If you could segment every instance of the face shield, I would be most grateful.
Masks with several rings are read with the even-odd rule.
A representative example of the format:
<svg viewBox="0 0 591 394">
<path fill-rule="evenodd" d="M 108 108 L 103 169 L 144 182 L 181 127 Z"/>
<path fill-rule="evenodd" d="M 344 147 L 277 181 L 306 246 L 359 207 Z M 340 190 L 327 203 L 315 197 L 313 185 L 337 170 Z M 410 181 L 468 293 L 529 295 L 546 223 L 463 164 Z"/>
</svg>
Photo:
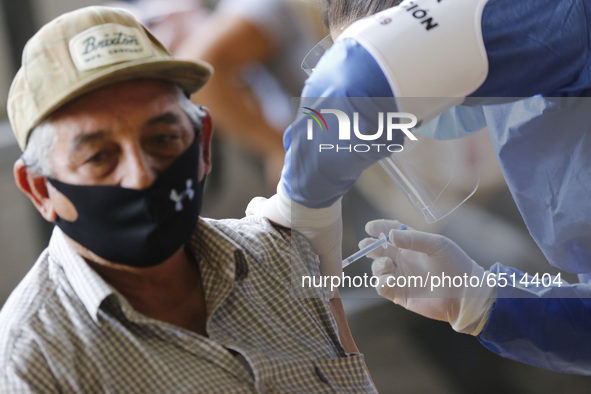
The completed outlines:
<svg viewBox="0 0 591 394">
<path fill-rule="evenodd" d="M 302 62 L 301 67 L 306 74 L 310 76 L 319 61 L 325 53 L 334 43 L 331 35 L 330 34 L 316 44 L 307 54 L 304 58 Z"/>
<path fill-rule="evenodd" d="M 471 156 L 470 144 L 463 140 L 450 140 L 442 141 L 423 136 L 417 135 L 418 141 L 409 142 L 404 144 L 404 150 L 379 161 L 380 165 L 421 215 L 427 223 L 433 223 L 444 218 L 460 206 L 474 194 L 479 184 L 479 174 Z"/>
<path fill-rule="evenodd" d="M 404 141 L 402 150 L 380 160 L 380 164 L 390 178 L 403 193 L 421 215 L 427 223 L 433 223 L 447 216 L 465 202 L 477 190 L 479 183 L 479 176 L 474 156 L 475 152 L 471 151 L 469 141 L 456 138 L 468 135 L 457 125 L 456 112 L 452 109 L 422 126 L 411 128 L 417 140 L 409 141 L 408 136 Z M 302 62 L 302 69 L 310 76 L 319 61 L 333 43 L 332 37 L 329 35 L 312 48 Z M 427 99 L 414 98 L 405 100 L 405 104 L 428 105 L 438 105 L 439 99 Z M 384 186 L 383 191 L 388 192 L 389 188 Z"/>
</svg>

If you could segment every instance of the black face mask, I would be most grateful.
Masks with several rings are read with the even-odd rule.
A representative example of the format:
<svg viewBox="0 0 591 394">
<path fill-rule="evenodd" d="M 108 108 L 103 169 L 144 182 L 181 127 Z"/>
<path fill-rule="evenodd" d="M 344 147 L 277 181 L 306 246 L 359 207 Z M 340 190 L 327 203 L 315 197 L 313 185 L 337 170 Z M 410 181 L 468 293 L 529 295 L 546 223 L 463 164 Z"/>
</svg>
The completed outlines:
<svg viewBox="0 0 591 394">
<path fill-rule="evenodd" d="M 198 135 L 191 146 L 168 168 L 156 180 L 150 187 L 140 190 L 128 189 L 116 186 L 72 185 L 48 178 L 49 182 L 72 202 L 78 213 L 78 217 L 74 222 L 58 217 L 55 223 L 65 234 L 98 256 L 112 262 L 135 267 L 149 267 L 159 264 L 176 252 L 190 237 L 195 228 L 201 207 L 204 180 L 197 182 L 199 150 Z"/>
</svg>

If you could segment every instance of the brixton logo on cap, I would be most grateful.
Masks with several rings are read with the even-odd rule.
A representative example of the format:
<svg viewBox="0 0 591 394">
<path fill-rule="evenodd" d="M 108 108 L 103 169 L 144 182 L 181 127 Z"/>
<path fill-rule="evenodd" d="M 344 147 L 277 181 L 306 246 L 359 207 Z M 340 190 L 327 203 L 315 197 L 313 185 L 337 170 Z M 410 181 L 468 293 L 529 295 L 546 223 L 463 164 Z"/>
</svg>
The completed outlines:
<svg viewBox="0 0 591 394">
<path fill-rule="evenodd" d="M 152 55 L 152 52 L 150 44 L 137 28 L 125 26 L 113 23 L 110 23 L 90 28 L 80 33 L 71 39 L 69 45 L 69 50 L 73 61 L 76 67 L 82 71 L 89 70 L 104 66 L 110 65 L 115 63 L 148 57 Z"/>
</svg>

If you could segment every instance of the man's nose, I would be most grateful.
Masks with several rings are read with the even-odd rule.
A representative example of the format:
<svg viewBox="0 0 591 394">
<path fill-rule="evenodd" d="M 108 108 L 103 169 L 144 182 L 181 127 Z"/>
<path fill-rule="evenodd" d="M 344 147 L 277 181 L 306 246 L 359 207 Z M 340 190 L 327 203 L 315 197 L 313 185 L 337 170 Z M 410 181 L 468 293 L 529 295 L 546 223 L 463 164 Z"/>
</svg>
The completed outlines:
<svg viewBox="0 0 591 394">
<path fill-rule="evenodd" d="M 122 176 L 121 187 L 140 190 L 151 186 L 157 177 L 157 173 L 151 162 L 150 158 L 139 149 L 131 149 L 126 156 L 125 164 L 123 169 L 124 171 Z"/>
</svg>

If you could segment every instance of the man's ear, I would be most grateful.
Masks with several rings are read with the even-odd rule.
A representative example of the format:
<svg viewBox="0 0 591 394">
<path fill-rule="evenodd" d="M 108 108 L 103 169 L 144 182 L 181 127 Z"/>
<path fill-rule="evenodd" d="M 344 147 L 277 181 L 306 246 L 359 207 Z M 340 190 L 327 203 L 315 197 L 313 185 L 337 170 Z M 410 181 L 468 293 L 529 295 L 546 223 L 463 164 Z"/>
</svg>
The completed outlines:
<svg viewBox="0 0 591 394">
<path fill-rule="evenodd" d="M 206 114 L 202 120 L 202 125 L 199 137 L 200 139 L 200 149 L 201 153 L 200 160 L 200 168 L 203 168 L 204 174 L 208 174 L 211 170 L 211 143 L 213 131 L 213 121 L 211 115 L 209 111 L 206 107 L 202 107 Z"/>
<path fill-rule="evenodd" d="M 45 220 L 52 222 L 57 219 L 57 215 L 49 196 L 46 177 L 40 175 L 30 171 L 22 159 L 18 159 L 14 165 L 13 172 L 16 184 L 23 193 L 30 199 L 37 210 L 38 210 Z"/>
</svg>

